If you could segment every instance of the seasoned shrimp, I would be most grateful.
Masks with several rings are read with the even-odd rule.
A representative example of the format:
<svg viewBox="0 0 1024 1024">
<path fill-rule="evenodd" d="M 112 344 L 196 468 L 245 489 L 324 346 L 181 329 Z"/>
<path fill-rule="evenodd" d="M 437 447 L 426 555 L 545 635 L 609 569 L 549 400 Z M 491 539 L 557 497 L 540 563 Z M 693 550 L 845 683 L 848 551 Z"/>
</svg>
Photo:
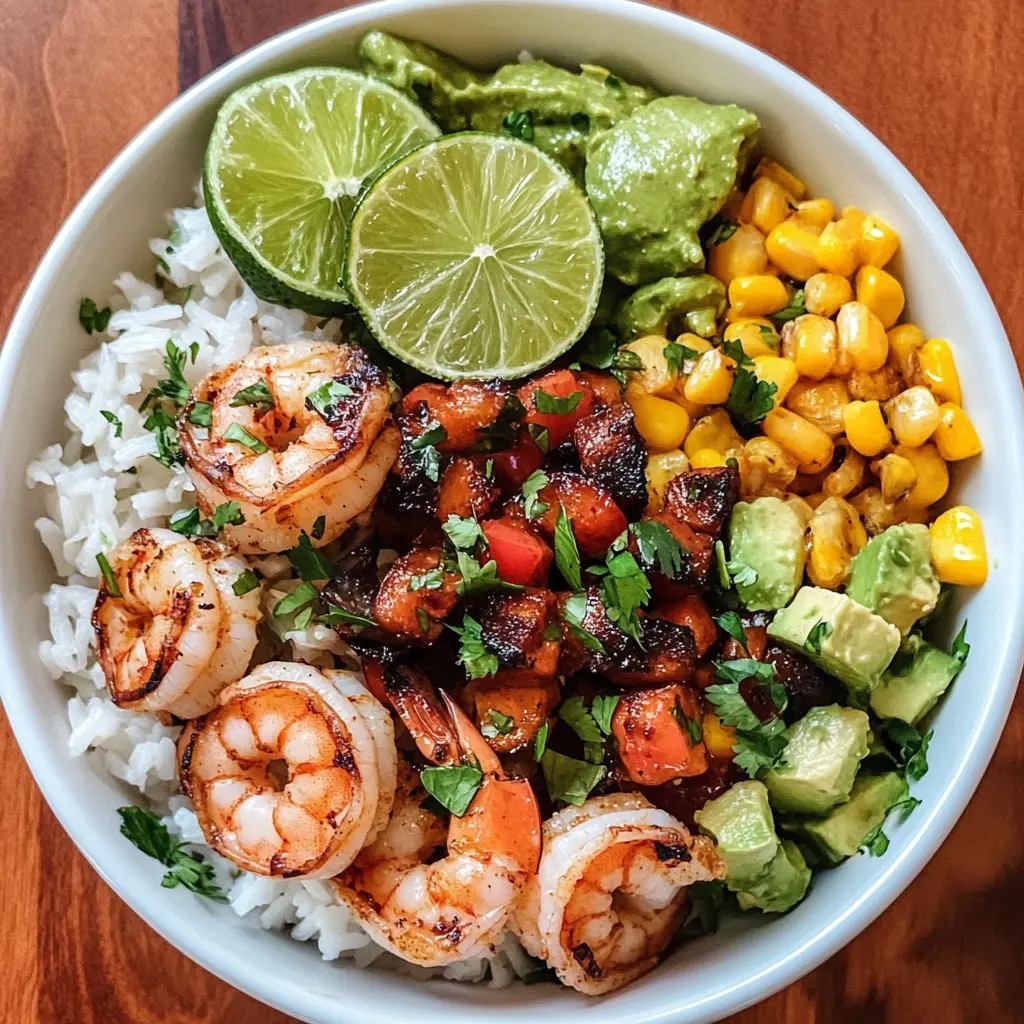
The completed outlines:
<svg viewBox="0 0 1024 1024">
<path fill-rule="evenodd" d="M 389 713 L 351 673 L 276 661 L 262 666 L 221 693 L 218 709 L 188 725 L 177 743 L 181 789 L 191 798 L 208 844 L 246 871 L 269 876 L 293 878 L 326 878 L 346 868 L 365 844 L 373 841 L 387 823 L 395 792 L 397 756 Z"/>
<path fill-rule="evenodd" d="M 92 615 L 97 653 L 112 700 L 119 706 L 141 711 L 166 710 L 181 718 L 193 718 L 214 708 L 220 689 L 244 674 L 257 641 L 256 626 L 260 618 L 258 589 L 237 597 L 231 588 L 246 568 L 246 563 L 212 540 L 202 539 L 193 541 L 167 529 L 139 529 L 118 547 L 110 559 L 113 579 L 121 595 L 116 597 L 105 579 L 101 584 Z"/>
<path fill-rule="evenodd" d="M 380 842 L 362 851 L 351 868 L 335 880 L 336 891 L 374 940 L 408 962 L 424 966 L 441 966 L 481 954 L 498 941 L 506 926 L 509 909 L 528 876 L 536 870 L 540 854 L 540 819 L 536 799 L 527 780 L 504 777 L 498 758 L 462 711 L 443 693 L 444 709 L 429 692 L 411 693 L 415 677 L 406 672 L 402 686 L 386 683 L 393 706 L 409 727 L 420 748 L 436 760 L 456 764 L 472 755 L 485 775 L 464 816 L 452 816 L 447 832 L 447 857 L 427 863 L 434 844 L 426 840 L 436 826 L 402 800 Z"/>
<path fill-rule="evenodd" d="M 324 545 L 337 538 L 356 517 L 371 507 L 397 456 L 401 437 L 390 416 L 391 389 L 387 377 L 360 348 L 316 341 L 295 341 L 281 345 L 253 349 L 240 361 L 210 374 L 196 388 L 180 422 L 182 447 L 204 516 L 226 500 L 239 501 L 245 522 L 225 529 L 225 537 L 241 553 L 278 552 L 294 547 L 302 531 L 312 534 L 315 521 L 323 515 L 326 524 L 315 543 Z M 196 427 L 191 418 L 199 402 L 210 405 L 210 428 Z"/>
<path fill-rule="evenodd" d="M 597 995 L 616 990 L 652 968 L 673 936 L 685 911 L 687 887 L 694 882 L 725 878 L 726 868 L 709 838 L 691 835 L 681 823 L 637 794 L 619 793 L 590 799 L 580 807 L 570 807 L 556 814 L 544 824 L 544 851 L 537 875 L 528 881 L 513 911 L 512 924 L 528 953 L 547 961 L 564 983 L 587 995 Z"/>
</svg>

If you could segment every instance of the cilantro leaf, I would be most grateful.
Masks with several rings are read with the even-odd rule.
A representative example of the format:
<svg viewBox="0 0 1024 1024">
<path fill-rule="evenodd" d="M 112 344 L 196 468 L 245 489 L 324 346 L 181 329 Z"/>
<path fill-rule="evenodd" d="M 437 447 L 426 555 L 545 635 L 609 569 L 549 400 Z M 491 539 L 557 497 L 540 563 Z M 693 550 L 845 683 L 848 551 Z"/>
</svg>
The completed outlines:
<svg viewBox="0 0 1024 1024">
<path fill-rule="evenodd" d="M 483 772 L 474 765 L 465 764 L 461 765 L 431 767 L 425 768 L 420 773 L 421 782 L 425 790 L 450 812 L 457 817 L 462 817 L 468 809 L 473 799 L 483 782 Z"/>
<path fill-rule="evenodd" d="M 578 548 L 572 526 L 565 512 L 564 507 L 560 506 L 554 536 L 555 560 L 557 568 L 572 590 L 577 591 L 582 591 L 581 561 Z"/>
<path fill-rule="evenodd" d="M 421 606 L 417 606 L 415 610 L 417 619 L 421 634 L 427 634 L 430 629 L 431 621 L 426 609 Z"/>
<path fill-rule="evenodd" d="M 300 535 L 298 546 L 286 552 L 286 556 L 299 578 L 305 581 L 312 581 L 330 579 L 334 572 L 334 567 L 332 563 L 320 550 L 313 547 L 308 535 L 303 531 Z"/>
<path fill-rule="evenodd" d="M 919 798 L 913 797 L 908 797 L 892 805 L 887 813 L 895 815 L 895 820 L 899 823 L 903 823 L 909 816 L 922 802 Z"/>
<path fill-rule="evenodd" d="M 242 525 L 245 521 L 239 502 L 235 501 L 228 501 L 217 506 L 214 510 L 212 521 L 214 532 L 219 533 L 226 525 Z"/>
<path fill-rule="evenodd" d="M 966 620 L 952 643 L 951 655 L 957 662 L 960 667 L 957 674 L 961 671 L 968 657 L 970 650 L 970 645 L 965 641 L 967 626 Z"/>
<path fill-rule="evenodd" d="M 618 337 L 611 330 L 603 329 L 585 338 L 578 353 L 578 358 L 581 363 L 600 369 L 610 370 L 623 384 L 625 382 L 624 371 L 643 372 L 644 364 L 638 353 L 628 349 L 620 349 Z"/>
<path fill-rule="evenodd" d="M 725 551 L 724 543 L 720 540 L 716 540 L 714 546 L 714 551 L 719 585 L 723 591 L 727 591 L 731 588 L 730 576 Z"/>
<path fill-rule="evenodd" d="M 587 597 L 582 593 L 575 593 L 566 599 L 562 607 L 562 616 L 576 640 L 585 648 L 595 653 L 604 655 L 606 651 L 601 641 L 582 626 L 586 613 Z"/>
<path fill-rule="evenodd" d="M 372 619 L 352 612 L 340 606 L 328 603 L 325 612 L 317 617 L 317 621 L 330 626 L 342 624 L 352 626 L 355 632 L 363 629 L 376 627 L 377 623 Z"/>
<path fill-rule="evenodd" d="M 212 424 L 212 404 L 204 401 L 195 401 L 188 415 L 189 422 L 197 426 L 209 428 Z"/>
<path fill-rule="evenodd" d="M 443 443 L 447 438 L 447 431 L 436 420 L 432 420 L 421 434 L 411 440 L 408 446 L 409 451 L 408 460 L 414 470 L 422 473 L 435 483 L 439 480 L 440 472 L 440 456 L 435 445 Z"/>
<path fill-rule="evenodd" d="M 726 893 L 725 883 L 721 881 L 692 882 L 686 891 L 691 911 L 691 915 L 684 928 L 684 934 L 696 936 L 715 933 L 718 928 L 720 910 L 725 901 Z"/>
<path fill-rule="evenodd" d="M 448 623 L 448 627 L 460 637 L 459 661 L 464 667 L 469 678 L 474 679 L 496 674 L 500 665 L 497 656 L 486 648 L 483 642 L 481 625 L 466 612 L 463 617 L 461 628 Z"/>
<path fill-rule="evenodd" d="M 235 596 L 242 596 L 259 587 L 260 581 L 255 572 L 250 568 L 246 568 L 239 576 L 232 585 L 232 590 Z"/>
<path fill-rule="evenodd" d="M 774 407 L 774 396 L 777 390 L 777 385 L 771 381 L 760 381 L 752 370 L 753 362 L 746 354 L 739 340 L 724 341 L 723 349 L 727 355 L 735 361 L 737 365 L 731 389 L 725 407 L 735 422 L 750 425 L 760 422 Z"/>
<path fill-rule="evenodd" d="M 688 716 L 677 700 L 672 709 L 673 716 L 686 736 L 690 745 L 695 746 L 701 742 L 703 738 L 703 733 L 701 723 L 697 720 Z"/>
<path fill-rule="evenodd" d="M 728 611 L 715 618 L 715 620 L 719 626 L 745 649 L 747 648 L 747 638 L 742 622 L 738 613 L 734 611 Z"/>
<path fill-rule="evenodd" d="M 478 542 L 485 541 L 485 536 L 479 522 L 473 518 L 466 518 L 450 513 L 442 528 L 454 547 L 459 550 L 472 550 Z"/>
<path fill-rule="evenodd" d="M 187 356 L 186 352 L 175 345 L 169 338 L 166 344 L 163 362 L 168 375 L 167 379 L 160 382 L 154 390 L 160 396 L 171 400 L 177 408 L 183 407 L 187 402 L 190 396 L 190 389 L 184 377 L 183 371 Z"/>
<path fill-rule="evenodd" d="M 354 396 L 355 392 L 349 385 L 335 379 L 328 381 L 307 395 L 305 401 L 306 407 L 318 413 L 325 421 L 329 423 L 336 418 L 339 405 L 343 399 Z M 268 391 L 268 396 L 272 407 L 274 402 Z"/>
<path fill-rule="evenodd" d="M 549 722 L 545 720 L 538 731 L 534 741 L 534 745 L 533 749 L 535 761 L 540 762 L 545 752 L 549 730 Z"/>
<path fill-rule="evenodd" d="M 537 411 L 544 414 L 567 415 L 575 411 L 583 397 L 583 391 L 574 391 L 570 395 L 563 397 L 552 395 L 542 389 L 537 389 L 534 394 L 534 403 Z"/>
<path fill-rule="evenodd" d="M 636 611 L 648 603 L 651 589 L 650 582 L 631 553 L 625 549 L 625 532 L 609 548 L 604 568 L 587 570 L 593 574 L 602 576 L 601 589 L 606 617 L 625 633 L 642 645 L 643 637 L 642 627 Z"/>
<path fill-rule="evenodd" d="M 655 520 L 646 520 L 631 525 L 630 529 L 635 537 L 641 558 L 647 567 L 659 570 L 662 574 L 671 579 L 679 575 L 682 570 L 684 555 L 683 549 L 670 530 L 662 523 Z"/>
<path fill-rule="evenodd" d="M 906 762 L 905 773 L 907 780 L 911 782 L 917 782 L 928 772 L 927 752 L 934 731 L 930 730 L 922 736 L 918 748 Z"/>
<path fill-rule="evenodd" d="M 550 433 L 548 428 L 536 423 L 529 423 L 527 427 L 528 434 L 543 454 L 547 454 L 550 448 Z"/>
<path fill-rule="evenodd" d="M 84 330 L 90 335 L 95 332 L 102 332 L 106 330 L 111 316 L 111 309 L 107 307 L 100 310 L 91 298 L 86 297 L 81 300 L 79 308 L 78 319 Z"/>
<path fill-rule="evenodd" d="M 531 111 L 522 111 L 516 110 L 508 113 L 502 123 L 502 128 L 509 134 L 523 141 L 533 143 L 535 136 L 533 118 Z"/>
<path fill-rule="evenodd" d="M 272 610 L 272 614 L 276 617 L 283 618 L 299 611 L 315 602 L 319 597 L 319 590 L 309 582 L 303 581 L 288 594 L 278 601 Z"/>
<path fill-rule="evenodd" d="M 688 372 L 688 367 L 698 359 L 699 354 L 696 350 L 677 342 L 669 342 L 664 347 L 663 352 L 670 375 L 677 376 L 681 373 Z"/>
<path fill-rule="evenodd" d="M 714 705 L 717 715 L 722 723 L 736 729 L 753 732 L 760 728 L 761 722 L 751 709 L 740 692 L 738 682 L 711 685 L 704 691 L 706 699 Z"/>
<path fill-rule="evenodd" d="M 778 324 L 787 322 L 807 313 L 805 302 L 805 293 L 804 289 L 797 289 L 790 297 L 785 307 L 773 314 L 769 314 L 769 319 Z"/>
<path fill-rule="evenodd" d="M 433 590 L 438 590 L 443 586 L 444 578 L 444 571 L 442 567 L 438 567 L 421 574 L 413 575 L 410 579 L 408 587 L 408 591 L 417 591 L 422 589 Z"/>
<path fill-rule="evenodd" d="M 538 492 L 548 485 L 549 481 L 548 475 L 541 470 L 535 470 L 526 480 L 523 484 L 522 491 L 524 498 L 524 511 L 527 517 L 531 519 L 539 516 L 548 511 L 550 506 L 540 501 L 538 497 Z"/>
<path fill-rule="evenodd" d="M 459 550 L 456 554 L 456 562 L 461 578 L 457 588 L 460 595 L 470 596 L 494 590 L 520 591 L 524 589 L 522 585 L 507 582 L 498 577 L 496 560 L 492 559 L 482 565 L 467 552 Z"/>
<path fill-rule="evenodd" d="M 260 439 L 255 436 L 239 423 L 233 421 L 222 435 L 223 440 L 240 444 L 248 448 L 256 455 L 264 454 L 269 450 L 267 445 Z"/>
<path fill-rule="evenodd" d="M 100 410 L 101 414 L 107 422 L 114 426 L 114 438 L 121 438 L 123 431 L 123 425 L 120 419 L 114 413 L 107 410 Z"/>
<path fill-rule="evenodd" d="M 590 793 L 604 777 L 606 771 L 604 767 L 569 757 L 549 749 L 544 751 L 541 760 L 542 770 L 547 787 L 553 801 L 580 806 L 585 802 Z"/>
<path fill-rule="evenodd" d="M 717 675 L 729 682 L 710 686 L 705 691 L 706 699 L 713 704 L 721 721 L 736 730 L 734 746 L 736 764 L 752 777 L 777 763 L 788 742 L 785 732 L 786 725 L 780 716 L 763 724 L 747 703 L 740 690 L 740 683 L 750 678 L 768 686 L 773 701 L 780 712 L 786 707 L 785 689 L 775 681 L 774 667 L 747 658 L 715 664 Z"/>
<path fill-rule="evenodd" d="M 804 646 L 807 650 L 816 654 L 821 655 L 821 643 L 830 636 L 833 631 L 832 625 L 827 620 L 820 620 L 811 628 L 807 635 Z"/>
<path fill-rule="evenodd" d="M 482 724 L 481 733 L 487 738 L 494 738 L 511 733 L 515 727 L 514 718 L 493 708 L 487 710 L 487 721 Z"/>
<path fill-rule="evenodd" d="M 708 248 L 721 244 L 729 239 L 739 229 L 739 224 L 727 218 L 720 213 L 714 215 L 703 228 L 707 238 L 706 244 Z"/>
<path fill-rule="evenodd" d="M 611 721 L 620 699 L 619 695 L 615 694 L 608 695 L 598 695 L 594 697 L 591 707 L 591 713 L 599 728 L 605 736 L 610 736 L 612 730 Z"/>
<path fill-rule="evenodd" d="M 882 856 L 887 850 L 890 844 L 890 841 L 882 829 L 882 825 L 879 825 L 865 837 L 860 848 L 870 855 L 875 857 Z"/>
<path fill-rule="evenodd" d="M 504 399 L 502 407 L 494 421 L 482 431 L 483 436 L 476 446 L 478 450 L 486 452 L 501 451 L 513 445 L 516 441 L 521 422 L 526 412 L 525 406 L 515 394 L 507 394 Z"/>
<path fill-rule="evenodd" d="M 312 539 L 320 541 L 323 537 L 326 529 L 326 515 L 320 515 L 315 520 L 310 531 Z"/>
<path fill-rule="evenodd" d="M 265 380 L 260 380 L 255 383 L 239 390 L 229 401 L 229 407 L 235 407 L 250 406 L 255 408 L 257 415 L 261 415 L 273 408 L 275 404 L 274 398 Z"/>
<path fill-rule="evenodd" d="M 105 554 L 101 552 L 96 554 L 96 560 L 98 564 L 109 594 L 115 598 L 122 598 L 123 596 L 114 573 Z"/>
<path fill-rule="evenodd" d="M 569 725 L 583 743 L 585 760 L 593 764 L 603 763 L 605 751 L 605 735 L 592 713 L 585 705 L 583 696 L 575 695 L 564 702 L 558 712 L 559 717 Z"/>
</svg>

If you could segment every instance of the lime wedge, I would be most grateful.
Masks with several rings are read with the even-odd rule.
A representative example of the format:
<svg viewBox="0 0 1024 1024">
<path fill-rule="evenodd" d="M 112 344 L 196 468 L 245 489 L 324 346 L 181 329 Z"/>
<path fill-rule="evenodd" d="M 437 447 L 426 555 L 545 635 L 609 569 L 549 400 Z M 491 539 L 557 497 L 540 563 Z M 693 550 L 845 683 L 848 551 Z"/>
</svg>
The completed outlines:
<svg viewBox="0 0 1024 1024">
<path fill-rule="evenodd" d="M 348 300 L 340 280 L 349 220 L 366 180 L 383 165 L 439 135 L 439 129 L 419 107 L 391 86 L 353 71 L 316 66 L 267 78 L 235 91 L 221 106 L 207 149 L 204 166 L 205 199 L 212 225 L 226 253 L 254 292 L 263 299 L 323 315 L 335 314 Z"/>
<path fill-rule="evenodd" d="M 422 146 L 386 169 L 370 186 L 353 214 L 346 265 L 346 287 L 379 343 L 400 359 L 430 375 L 442 378 L 516 378 L 542 367 L 575 344 L 592 319 L 602 284 L 603 252 L 595 217 L 586 197 L 566 171 L 534 146 L 509 137 L 461 132 Z"/>
</svg>

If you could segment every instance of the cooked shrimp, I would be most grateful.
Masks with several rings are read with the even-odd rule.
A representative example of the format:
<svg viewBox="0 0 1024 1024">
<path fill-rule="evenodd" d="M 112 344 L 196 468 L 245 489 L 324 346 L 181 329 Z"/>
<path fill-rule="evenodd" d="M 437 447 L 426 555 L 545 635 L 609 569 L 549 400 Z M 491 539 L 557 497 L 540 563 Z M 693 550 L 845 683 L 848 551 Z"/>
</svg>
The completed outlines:
<svg viewBox="0 0 1024 1024">
<path fill-rule="evenodd" d="M 231 588 L 246 568 L 246 563 L 212 540 L 193 541 L 166 529 L 139 529 L 117 548 L 110 560 L 113 577 L 121 596 L 115 596 L 105 579 L 101 584 L 92 615 L 97 653 L 112 700 L 119 706 L 141 711 L 166 710 L 181 718 L 193 718 L 214 708 L 220 689 L 244 674 L 257 641 L 256 626 L 260 618 L 258 588 L 238 597 Z"/>
<path fill-rule="evenodd" d="M 183 450 L 203 514 L 229 500 L 239 501 L 245 522 L 225 529 L 225 537 L 241 553 L 278 552 L 294 547 L 302 531 L 312 534 L 315 521 L 323 515 L 326 525 L 315 543 L 323 545 L 337 538 L 356 517 L 371 507 L 397 456 L 401 437 L 390 416 L 391 391 L 387 376 L 357 347 L 310 341 L 297 341 L 253 349 L 240 361 L 210 374 L 196 388 L 182 418 L 180 432 Z M 210 428 L 197 427 L 190 419 L 198 403 L 210 404 Z"/>
<path fill-rule="evenodd" d="M 510 907 L 528 876 L 536 870 L 540 852 L 540 819 L 536 800 L 528 780 L 504 777 L 499 760 L 461 710 L 443 693 L 444 711 L 430 694 L 418 694 L 412 705 L 405 703 L 410 694 L 388 686 L 389 697 L 422 749 L 453 764 L 473 755 L 485 776 L 465 815 L 451 818 L 447 833 L 447 857 L 427 863 L 434 846 L 425 839 L 435 827 L 415 808 L 400 802 L 380 842 L 364 850 L 351 868 L 334 881 L 336 890 L 374 940 L 406 961 L 424 966 L 441 966 L 481 954 L 498 941 L 505 928 Z"/>
<path fill-rule="evenodd" d="M 693 835 L 670 814 L 653 806 L 640 794 L 618 793 L 588 800 L 583 806 L 566 808 L 544 823 L 544 850 L 537 875 L 528 881 L 513 910 L 512 924 L 530 955 L 546 960 L 564 983 L 589 996 L 616 990 L 652 968 L 673 936 L 685 912 L 687 887 L 694 882 L 725 878 L 726 870 L 710 839 Z"/>
<path fill-rule="evenodd" d="M 262 666 L 221 693 L 218 709 L 187 726 L 178 742 L 179 774 L 183 792 L 191 798 L 208 844 L 243 869 L 262 875 L 293 878 L 326 878 L 346 868 L 365 844 L 373 841 L 386 824 L 393 801 L 397 771 L 393 729 L 387 711 L 351 673 L 276 661 Z"/>
</svg>

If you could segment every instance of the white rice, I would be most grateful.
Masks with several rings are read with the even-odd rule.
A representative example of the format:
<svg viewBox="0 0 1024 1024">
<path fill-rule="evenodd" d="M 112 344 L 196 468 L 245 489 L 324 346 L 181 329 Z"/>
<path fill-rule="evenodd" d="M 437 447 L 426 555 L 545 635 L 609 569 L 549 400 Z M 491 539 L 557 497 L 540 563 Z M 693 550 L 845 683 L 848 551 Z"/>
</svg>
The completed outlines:
<svg viewBox="0 0 1024 1024">
<path fill-rule="evenodd" d="M 28 487 L 40 489 L 45 513 L 35 524 L 60 580 L 42 597 L 49 616 L 50 639 L 40 643 L 40 660 L 54 678 L 74 691 L 67 701 L 69 751 L 89 770 L 105 770 L 138 792 L 126 801 L 147 803 L 173 832 L 209 859 L 236 915 L 255 917 L 266 930 L 286 931 L 294 941 L 315 941 L 323 958 L 395 970 L 421 978 L 438 977 L 502 987 L 538 969 L 510 935 L 492 954 L 439 969 L 418 968 L 399 960 L 376 944 L 322 881 L 275 881 L 239 871 L 206 846 L 195 814 L 176 784 L 175 742 L 179 729 L 163 725 L 155 716 L 117 708 L 110 699 L 94 651 L 90 617 L 100 575 L 95 555 L 108 551 L 142 526 L 163 526 L 174 511 L 194 504 L 189 479 L 182 468 L 167 469 L 148 456 L 157 452 L 154 435 L 145 430 L 137 405 L 166 373 L 163 361 L 168 339 L 184 352 L 197 345 L 195 360 L 187 360 L 184 375 L 192 386 L 214 369 L 239 359 L 254 345 L 272 344 L 298 337 L 338 340 L 338 321 L 320 327 L 303 313 L 258 301 L 221 250 L 198 194 L 198 206 L 168 212 L 169 238 L 150 240 L 149 250 L 164 263 L 163 274 L 178 302 L 167 301 L 164 291 L 125 272 L 116 279 L 107 331 L 73 374 L 73 387 L 64 404 L 69 435 L 63 444 L 50 445 L 27 469 Z M 286 633 L 294 658 L 329 665 L 341 650 L 334 631 L 313 623 L 306 631 Z M 270 556 L 249 561 L 271 580 L 284 580 L 291 572 L 286 558 Z M 100 410 L 112 412 L 123 424 L 120 438 Z M 180 897 L 160 890 L 153 899 Z"/>
</svg>

